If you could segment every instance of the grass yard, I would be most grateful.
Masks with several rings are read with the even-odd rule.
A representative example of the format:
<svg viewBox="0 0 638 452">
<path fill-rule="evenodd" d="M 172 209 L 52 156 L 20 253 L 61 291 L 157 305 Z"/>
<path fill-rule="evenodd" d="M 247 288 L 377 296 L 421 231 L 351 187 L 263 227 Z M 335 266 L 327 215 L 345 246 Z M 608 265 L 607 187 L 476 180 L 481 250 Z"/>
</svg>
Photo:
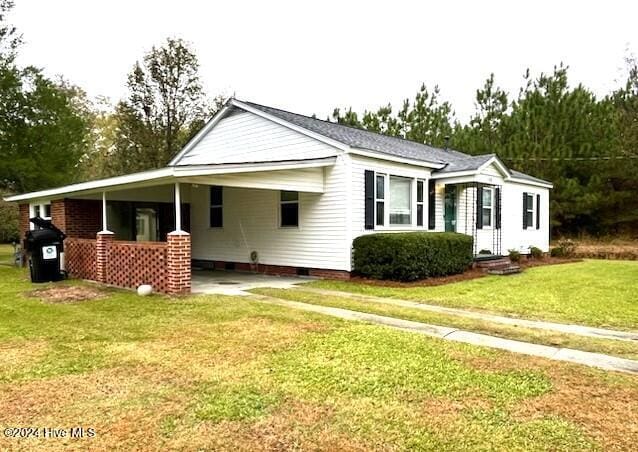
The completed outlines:
<svg viewBox="0 0 638 452">
<path fill-rule="evenodd" d="M 386 287 L 355 282 L 319 281 L 310 284 L 316 287 L 379 296 L 412 300 L 447 306 L 474 309 L 528 318 L 632 330 L 638 330 L 638 261 L 589 260 L 576 263 L 543 266 L 526 269 L 524 273 L 505 277 L 492 276 L 434 287 Z"/>
<path fill-rule="evenodd" d="M 612 355 L 630 359 L 638 360 L 638 343 L 631 341 L 620 341 L 595 338 L 502 324 L 421 310 L 412 308 L 392 305 L 387 303 L 365 300 L 359 300 L 344 296 L 325 295 L 306 290 L 302 286 L 297 289 L 279 289 L 269 288 L 253 289 L 251 292 L 272 297 L 317 305 L 333 307 L 432 324 L 442 326 L 454 327 L 465 330 L 494 336 L 552 346 L 556 346 Z"/>
<path fill-rule="evenodd" d="M 630 376 L 447 342 L 374 326 L 342 321 L 256 302 L 247 297 L 204 296 L 173 299 L 161 296 L 141 298 L 128 291 L 102 290 L 98 298 L 81 302 L 50 302 L 31 296 L 34 289 L 23 271 L 0 265 L 0 427 L 25 426 L 66 428 L 81 426 L 95 429 L 96 437 L 81 439 L 13 439 L 0 436 L 0 450 L 54 450 L 69 446 L 76 449 L 113 450 L 375 450 L 631 450 L 638 440 L 638 378 Z M 81 291 L 84 284 L 67 282 Z"/>
</svg>

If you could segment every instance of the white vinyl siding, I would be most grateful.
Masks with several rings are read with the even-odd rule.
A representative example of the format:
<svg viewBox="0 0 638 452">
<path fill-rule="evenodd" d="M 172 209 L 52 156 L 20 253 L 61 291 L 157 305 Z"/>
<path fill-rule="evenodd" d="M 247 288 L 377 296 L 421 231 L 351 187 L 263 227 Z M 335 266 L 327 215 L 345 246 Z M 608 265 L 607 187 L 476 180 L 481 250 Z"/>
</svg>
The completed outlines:
<svg viewBox="0 0 638 452">
<path fill-rule="evenodd" d="M 514 249 L 527 254 L 531 245 L 537 247 L 545 252 L 549 251 L 549 199 L 550 191 L 547 189 L 514 182 L 504 182 L 502 194 L 502 214 L 503 248 L 504 252 L 510 249 Z M 522 210 L 523 206 L 523 192 L 532 195 L 534 204 L 533 219 L 533 227 L 523 228 Z M 540 209 L 540 227 L 536 229 L 536 209 Z M 537 195 L 540 195 L 540 206 L 537 205 Z"/>
<path fill-rule="evenodd" d="M 288 128 L 248 112 L 241 112 L 226 117 L 217 124 L 188 152 L 181 159 L 178 165 L 193 165 L 278 161 L 322 158 L 337 155 L 342 152 L 333 147 Z"/>
<path fill-rule="evenodd" d="M 347 198 L 345 178 L 347 166 L 340 157 L 334 166 L 324 168 L 325 174 L 325 193 L 299 192 L 299 227 L 280 227 L 280 191 L 248 188 L 224 187 L 224 229 L 208 229 L 207 185 L 192 187 L 191 200 L 192 255 L 194 259 L 249 263 L 251 250 L 258 251 L 260 263 L 274 265 L 342 270 L 350 270 L 350 256 L 345 243 L 348 236 L 346 225 L 347 211 Z"/>
</svg>

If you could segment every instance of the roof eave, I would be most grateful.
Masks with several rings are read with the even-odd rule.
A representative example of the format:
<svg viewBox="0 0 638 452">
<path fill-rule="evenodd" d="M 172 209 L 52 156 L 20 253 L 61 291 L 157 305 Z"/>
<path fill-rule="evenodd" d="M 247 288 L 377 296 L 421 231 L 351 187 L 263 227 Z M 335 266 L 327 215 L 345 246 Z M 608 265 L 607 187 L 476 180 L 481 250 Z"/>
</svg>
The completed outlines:
<svg viewBox="0 0 638 452">
<path fill-rule="evenodd" d="M 431 162 L 413 159 L 411 158 L 397 156 L 367 149 L 357 148 L 351 148 L 349 153 L 353 154 L 377 159 L 390 161 L 424 167 L 434 169 L 441 169 L 445 167 L 446 163 Z"/>
</svg>

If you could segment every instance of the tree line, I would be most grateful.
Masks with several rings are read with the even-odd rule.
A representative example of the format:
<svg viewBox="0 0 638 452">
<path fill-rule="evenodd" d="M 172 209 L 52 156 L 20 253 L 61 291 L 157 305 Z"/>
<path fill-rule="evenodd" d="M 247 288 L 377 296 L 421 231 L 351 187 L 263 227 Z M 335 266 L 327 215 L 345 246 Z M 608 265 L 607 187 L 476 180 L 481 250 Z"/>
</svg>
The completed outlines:
<svg viewBox="0 0 638 452">
<path fill-rule="evenodd" d="M 493 73 L 476 93 L 476 111 L 467 124 L 457 121 L 452 104 L 442 101 L 438 86 L 430 90 L 423 84 L 412 100 L 405 100 L 396 112 L 390 103 L 374 111 L 356 112 L 351 108 L 334 110 L 330 120 L 441 147 L 445 145 L 470 154 L 496 153 L 508 166 L 554 182 L 550 217 L 555 234 L 574 234 L 585 232 L 595 234 L 636 233 L 638 229 L 638 101 L 638 66 L 635 58 L 627 58 L 628 77 L 621 87 L 600 100 L 582 84 L 572 87 L 568 82 L 568 68 L 560 65 L 550 74 L 541 74 L 534 78 L 527 71 L 517 97 L 513 97 L 497 86 Z M 60 77 L 51 79 L 35 66 L 20 66 L 16 61 L 23 39 L 7 18 L 13 6 L 12 0 L 0 0 L 0 194 L 32 191 L 75 182 L 163 167 L 225 102 L 224 96 L 209 97 L 200 82 L 198 57 L 186 41 L 171 38 L 151 49 L 133 64 L 127 78 L 127 95 L 114 104 L 105 98 L 92 99 L 79 87 Z M 17 208 L 0 201 L 0 242 L 17 236 Z"/>
<path fill-rule="evenodd" d="M 549 74 L 541 74 L 534 78 L 526 71 L 518 96 L 514 98 L 496 85 L 494 73 L 489 76 L 482 87 L 476 91 L 475 104 L 476 110 L 468 123 L 464 124 L 455 119 L 452 106 L 441 99 L 439 88 L 429 91 L 424 84 L 412 100 L 406 99 L 396 113 L 390 103 L 376 110 L 358 114 L 351 109 L 335 108 L 331 119 L 341 123 L 441 147 L 447 144 L 454 149 L 474 155 L 496 153 L 509 167 L 552 182 L 554 186 L 551 195 L 551 222 L 553 235 L 573 235 L 583 233 L 595 235 L 623 234 L 634 235 L 638 233 L 638 61 L 630 56 L 626 60 L 627 78 L 621 87 L 600 99 L 582 84 L 571 87 L 568 78 L 568 67 L 561 64 Z"/>
</svg>

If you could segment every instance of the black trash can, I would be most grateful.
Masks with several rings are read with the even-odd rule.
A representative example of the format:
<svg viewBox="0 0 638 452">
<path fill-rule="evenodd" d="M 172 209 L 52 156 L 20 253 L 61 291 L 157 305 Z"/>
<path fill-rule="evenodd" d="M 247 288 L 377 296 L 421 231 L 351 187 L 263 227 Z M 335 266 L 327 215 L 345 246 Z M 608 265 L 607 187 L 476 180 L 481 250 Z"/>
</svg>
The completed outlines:
<svg viewBox="0 0 638 452">
<path fill-rule="evenodd" d="M 46 220 L 39 217 L 34 217 L 29 220 L 39 229 L 32 230 L 27 232 L 24 245 L 25 249 L 29 256 L 29 265 L 32 282 L 39 283 L 53 281 L 58 281 L 64 279 L 65 275 L 62 269 L 62 262 L 64 249 L 63 242 L 66 236 L 63 232 L 52 224 L 50 220 Z"/>
</svg>

